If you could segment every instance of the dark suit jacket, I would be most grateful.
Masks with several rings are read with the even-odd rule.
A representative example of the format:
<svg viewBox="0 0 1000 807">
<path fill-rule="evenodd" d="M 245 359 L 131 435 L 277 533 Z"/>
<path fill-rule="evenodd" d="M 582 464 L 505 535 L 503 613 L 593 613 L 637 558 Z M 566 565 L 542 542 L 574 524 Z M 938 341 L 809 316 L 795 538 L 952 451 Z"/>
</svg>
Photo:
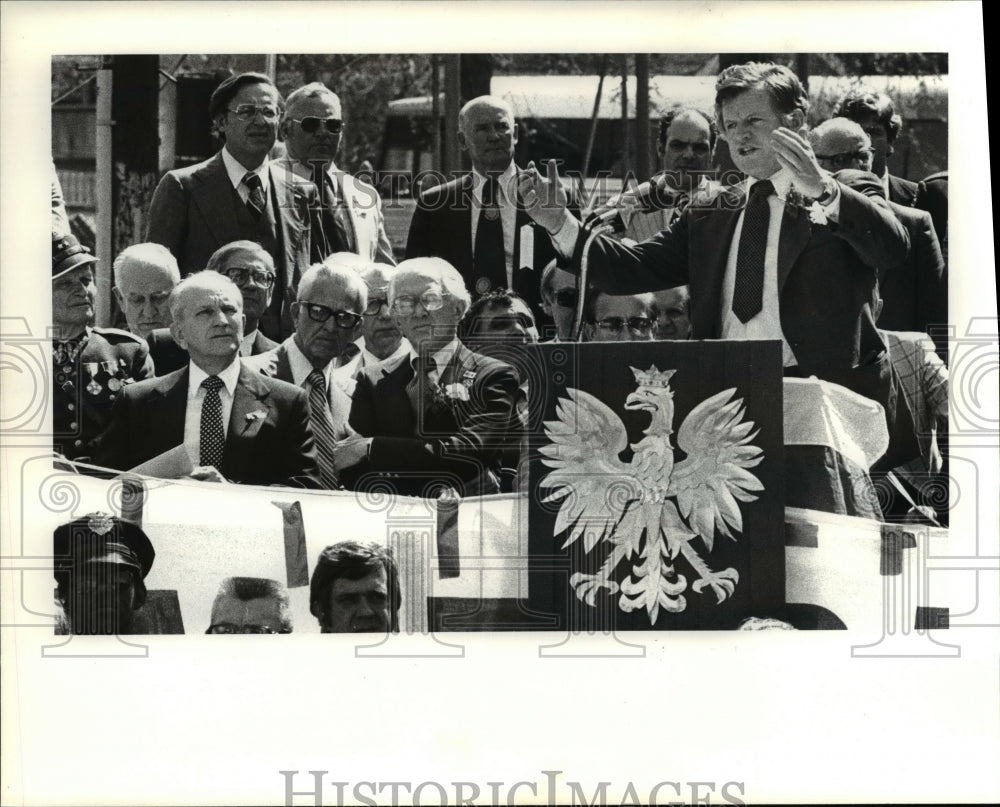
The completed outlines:
<svg viewBox="0 0 1000 807">
<path fill-rule="evenodd" d="M 948 190 L 947 171 L 932 175 L 921 182 L 914 182 L 889 174 L 889 201 L 907 207 L 913 207 L 931 214 L 935 233 L 941 246 L 942 254 L 947 262 L 948 208 Z"/>
<path fill-rule="evenodd" d="M 948 292 L 947 273 L 930 214 L 924 211 L 890 203 L 890 207 L 908 231 L 911 248 L 906 260 L 899 265 L 889 269 L 880 277 L 879 288 L 883 303 L 883 310 L 877 322 L 879 329 L 897 331 L 928 331 L 929 325 L 944 327 L 948 320 Z M 947 346 L 943 334 L 936 339 L 939 353 Z"/>
<path fill-rule="evenodd" d="M 208 160 L 192 166 L 167 172 L 156 187 L 149 210 L 146 240 L 165 245 L 177 258 L 182 276 L 204 269 L 211 254 L 221 246 L 241 238 L 234 205 L 233 190 L 220 152 Z M 269 205 L 275 213 L 278 248 L 275 263 L 279 278 L 283 282 L 282 333 L 291 333 L 293 325 L 289 308 L 301 276 L 311 263 L 319 261 L 328 253 L 320 217 L 317 190 L 313 184 L 271 164 Z"/>
<path fill-rule="evenodd" d="M 150 332 L 146 339 L 149 349 L 149 354 L 152 359 L 156 376 L 163 376 L 187 366 L 189 362 L 189 356 L 186 350 L 177 344 L 169 328 L 159 328 Z M 262 354 L 277 347 L 278 343 L 268 338 L 258 328 L 251 349 L 251 356 Z"/>
<path fill-rule="evenodd" d="M 233 403 L 220 473 L 231 481 L 245 484 L 320 487 L 313 437 L 309 424 L 308 402 L 305 391 L 286 383 L 267 378 L 252 370 L 241 366 Z M 115 403 L 110 427 L 102 439 L 96 457 L 97 464 L 119 470 L 127 470 L 183 443 L 189 371 L 186 367 L 173 373 L 125 388 Z"/>
<path fill-rule="evenodd" d="M 474 270 L 471 230 L 473 176 L 470 172 L 439 186 L 427 190 L 419 198 L 410 226 L 406 249 L 406 258 L 433 256 L 445 259 L 460 272 L 474 298 L 480 296 L 474 290 L 478 276 Z M 537 227 L 519 203 L 515 221 L 513 290 L 527 301 L 534 311 L 541 332 L 544 325 L 553 322 L 541 310 L 540 278 L 543 268 L 558 255 L 547 232 L 543 227 Z M 533 229 L 533 253 L 526 261 L 521 258 L 521 233 L 525 224 Z M 570 208 L 575 214 L 578 209 L 575 199 L 571 198 Z"/>
<path fill-rule="evenodd" d="M 244 362 L 245 366 L 258 371 L 263 375 L 291 384 L 295 383 L 285 343 L 280 343 L 271 350 L 265 351 L 249 360 Z M 351 397 L 347 391 L 334 383 L 328 391 L 328 399 L 335 437 L 339 441 L 349 435 L 347 427 L 351 406 Z"/>
<path fill-rule="evenodd" d="M 873 321 L 871 305 L 877 277 L 887 268 L 904 262 L 908 248 L 908 235 L 883 199 L 865 193 L 880 194 L 881 186 L 873 175 L 861 172 L 840 172 L 850 185 L 840 182 L 841 193 L 839 223 L 812 224 L 808 210 L 786 204 L 781 230 L 778 257 L 779 304 L 782 330 L 803 372 L 824 378 L 829 371 L 849 371 L 872 360 L 886 350 Z M 599 288 L 612 294 L 628 294 L 688 284 L 691 296 L 690 313 L 693 339 L 719 338 L 720 306 L 724 276 L 733 233 L 745 202 L 742 188 L 725 189 L 721 196 L 704 207 L 688 207 L 672 228 L 632 247 L 604 237 L 597 238 L 589 252 L 590 281 Z M 585 234 L 582 230 L 571 269 L 578 268 Z"/>
<path fill-rule="evenodd" d="M 363 370 L 357 379 L 349 423 L 361 435 L 373 437 L 369 459 L 356 469 L 356 489 L 387 482 L 403 495 L 421 495 L 429 492 L 435 482 L 452 486 L 463 496 L 498 493 L 502 449 L 511 441 L 517 442 L 515 405 L 519 382 L 516 372 L 508 365 L 460 346 L 449 366 L 442 371 L 439 383 L 442 392 L 450 385 L 459 385 L 468 389 L 468 400 L 452 399 L 451 403 L 441 403 L 424 412 L 420 422 L 414 416 L 406 390 L 413 377 L 412 365 L 406 361 L 388 373 L 380 369 Z"/>
</svg>

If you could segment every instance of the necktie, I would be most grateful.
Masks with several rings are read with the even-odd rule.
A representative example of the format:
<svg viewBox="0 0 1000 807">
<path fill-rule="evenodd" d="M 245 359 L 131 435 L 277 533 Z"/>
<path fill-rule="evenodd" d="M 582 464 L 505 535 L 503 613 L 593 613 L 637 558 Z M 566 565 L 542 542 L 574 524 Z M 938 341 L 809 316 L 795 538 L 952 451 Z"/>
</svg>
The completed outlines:
<svg viewBox="0 0 1000 807">
<path fill-rule="evenodd" d="M 508 286 L 502 223 L 499 204 L 499 180 L 494 176 L 487 179 L 483 187 L 482 204 L 476 234 L 474 261 L 476 279 L 473 291 L 475 298 L 495 288 L 504 288 Z"/>
<path fill-rule="evenodd" d="M 309 384 L 310 422 L 316 442 L 321 478 L 324 487 L 328 489 L 340 489 L 341 487 L 333 458 L 333 449 L 336 442 L 327 398 L 325 378 L 322 372 L 314 369 L 307 378 Z"/>
<path fill-rule="evenodd" d="M 336 190 L 333 177 L 328 173 L 324 172 L 323 187 L 323 202 L 329 216 L 324 221 L 329 224 L 327 235 L 328 245 L 331 254 L 339 252 L 352 252 L 350 230 L 346 219 L 346 212 L 343 208 Z"/>
<path fill-rule="evenodd" d="M 244 177 L 242 181 L 249 189 L 249 195 L 247 201 L 247 205 L 255 221 L 259 220 L 266 208 L 266 199 L 263 190 L 262 182 L 260 178 L 256 173 L 248 172 Z"/>
<path fill-rule="evenodd" d="M 219 392 L 224 385 L 221 379 L 216 376 L 209 376 L 202 381 L 201 386 L 206 392 L 202 402 L 200 428 L 200 465 L 211 466 L 220 469 L 222 462 L 225 438 L 222 416 L 222 404 Z"/>
<path fill-rule="evenodd" d="M 423 402 L 433 386 L 429 375 L 437 369 L 435 360 L 431 357 L 424 358 L 418 357 L 413 360 L 414 376 L 407 386 L 406 390 L 419 430 L 424 409 Z"/>
<path fill-rule="evenodd" d="M 773 191 L 773 185 L 769 180 L 756 182 L 751 189 L 745 212 L 738 250 L 732 309 L 741 322 L 746 323 L 761 311 L 764 274 L 765 253 L 770 214 L 768 198 Z"/>
</svg>

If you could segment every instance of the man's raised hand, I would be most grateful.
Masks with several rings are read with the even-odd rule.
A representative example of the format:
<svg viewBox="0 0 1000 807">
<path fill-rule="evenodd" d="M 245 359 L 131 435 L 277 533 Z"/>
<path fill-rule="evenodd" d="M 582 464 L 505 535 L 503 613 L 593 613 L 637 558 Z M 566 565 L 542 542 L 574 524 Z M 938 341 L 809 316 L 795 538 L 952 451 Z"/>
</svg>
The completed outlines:
<svg viewBox="0 0 1000 807">
<path fill-rule="evenodd" d="M 552 234 L 557 233 L 563 225 L 568 205 L 568 197 L 559 179 L 556 160 L 548 160 L 547 165 L 547 176 L 543 178 L 533 162 L 518 173 L 518 193 L 528 215 L 538 224 Z"/>
</svg>

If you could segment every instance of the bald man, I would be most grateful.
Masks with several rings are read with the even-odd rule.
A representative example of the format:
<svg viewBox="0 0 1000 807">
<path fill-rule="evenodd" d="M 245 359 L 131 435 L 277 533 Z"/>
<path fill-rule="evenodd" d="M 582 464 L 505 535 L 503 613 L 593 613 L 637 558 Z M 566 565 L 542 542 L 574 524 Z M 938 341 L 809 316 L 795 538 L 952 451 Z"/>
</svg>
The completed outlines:
<svg viewBox="0 0 1000 807">
<path fill-rule="evenodd" d="M 182 467 L 186 455 L 190 478 L 212 482 L 319 487 L 319 478 L 306 393 L 295 386 L 263 376 L 240 363 L 239 350 L 244 324 L 242 293 L 233 282 L 217 272 L 205 271 L 190 276 L 174 287 L 170 297 L 171 331 L 176 341 L 191 357 L 187 366 L 165 376 L 123 387 L 111 412 L 111 424 L 97 449 L 97 465 L 125 471 L 178 448 L 172 468 Z"/>
<path fill-rule="evenodd" d="M 443 258 L 458 270 L 474 300 L 498 287 L 513 290 L 530 304 L 540 326 L 553 324 L 541 307 L 540 282 L 542 269 L 557 256 L 548 233 L 532 221 L 517 200 L 517 167 L 514 162 L 514 149 L 517 142 L 517 127 L 512 109 L 506 101 L 494 96 L 481 96 L 470 101 L 460 111 L 458 139 L 461 149 L 469 155 L 472 171 L 421 193 L 411 224 L 406 249 L 406 258 L 430 256 Z"/>
<path fill-rule="evenodd" d="M 934 333 L 938 354 L 946 361 L 946 338 L 943 333 L 948 321 L 948 287 L 946 266 L 930 213 L 890 201 L 889 206 L 908 231 L 911 247 L 905 261 L 884 271 L 879 279 L 879 292 L 884 306 L 876 322 L 881 330 Z M 849 169 L 872 171 L 875 150 L 869 135 L 861 125 L 842 116 L 823 122 L 810 132 L 810 141 L 821 166 L 830 171 Z"/>
</svg>

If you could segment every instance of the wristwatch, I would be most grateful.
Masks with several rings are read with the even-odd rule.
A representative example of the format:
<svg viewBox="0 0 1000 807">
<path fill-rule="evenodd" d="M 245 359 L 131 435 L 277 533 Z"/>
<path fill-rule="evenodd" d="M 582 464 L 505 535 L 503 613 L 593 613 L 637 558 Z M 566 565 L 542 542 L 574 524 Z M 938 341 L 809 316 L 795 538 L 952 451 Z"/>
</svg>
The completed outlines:
<svg viewBox="0 0 1000 807">
<path fill-rule="evenodd" d="M 824 192 L 815 200 L 822 206 L 828 205 L 835 198 L 837 191 L 837 183 L 833 178 L 828 176 L 823 179 Z"/>
</svg>

